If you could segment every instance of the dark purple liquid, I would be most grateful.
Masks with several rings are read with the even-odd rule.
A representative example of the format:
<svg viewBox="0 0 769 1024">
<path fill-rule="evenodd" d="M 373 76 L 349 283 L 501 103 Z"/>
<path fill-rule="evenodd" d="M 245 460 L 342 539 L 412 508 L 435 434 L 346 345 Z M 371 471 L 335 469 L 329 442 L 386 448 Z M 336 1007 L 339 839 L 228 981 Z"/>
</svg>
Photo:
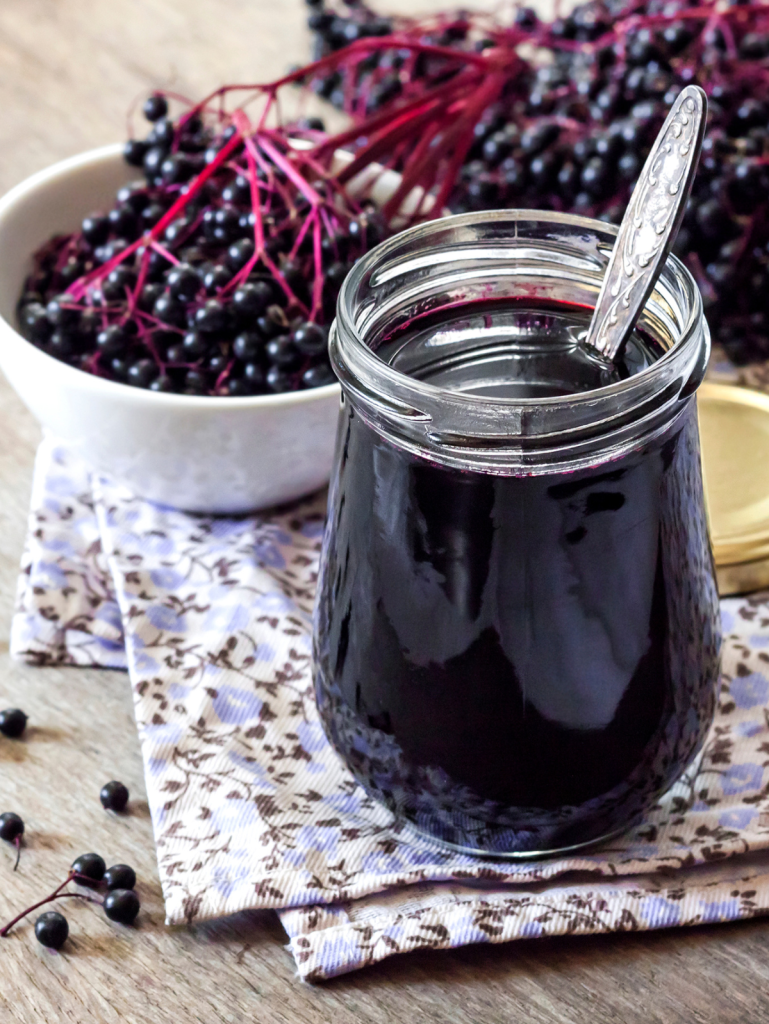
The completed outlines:
<svg viewBox="0 0 769 1024">
<path fill-rule="evenodd" d="M 323 558 L 316 621 L 316 685 L 320 711 L 330 738 L 366 789 L 423 831 L 461 847 L 495 853 L 550 851 L 596 840 L 635 820 L 679 775 L 699 748 L 712 717 L 719 650 L 718 608 L 703 503 L 695 406 L 691 399 L 660 437 L 622 458 L 575 473 L 520 477 L 451 470 L 407 453 L 376 434 L 347 403 L 342 417 Z M 504 321 L 510 315 L 518 328 L 535 314 L 549 324 L 553 309 L 498 308 L 451 312 L 389 340 L 379 353 L 392 362 L 438 384 L 490 394 L 549 394 L 593 388 L 638 371 L 660 355 L 641 337 L 632 339 L 624 364 L 608 372 L 567 339 L 558 325 L 552 349 L 541 355 L 542 336 L 514 334 L 514 345 L 504 345 Z M 563 306 L 555 316 L 579 328 L 587 315 Z M 482 344 L 484 331 L 493 334 L 493 346 Z"/>
</svg>

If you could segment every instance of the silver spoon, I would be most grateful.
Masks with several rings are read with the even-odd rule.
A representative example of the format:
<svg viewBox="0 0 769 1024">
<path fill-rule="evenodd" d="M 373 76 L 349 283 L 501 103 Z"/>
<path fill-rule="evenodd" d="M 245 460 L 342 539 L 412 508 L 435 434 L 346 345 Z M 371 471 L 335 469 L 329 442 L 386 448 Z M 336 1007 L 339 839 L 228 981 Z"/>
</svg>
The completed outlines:
<svg viewBox="0 0 769 1024">
<path fill-rule="evenodd" d="M 584 343 L 610 361 L 614 359 L 631 333 L 675 241 L 695 174 L 705 130 L 707 99 L 703 89 L 689 84 L 677 97 L 657 137 L 637 182 L 621 224 Z"/>
</svg>

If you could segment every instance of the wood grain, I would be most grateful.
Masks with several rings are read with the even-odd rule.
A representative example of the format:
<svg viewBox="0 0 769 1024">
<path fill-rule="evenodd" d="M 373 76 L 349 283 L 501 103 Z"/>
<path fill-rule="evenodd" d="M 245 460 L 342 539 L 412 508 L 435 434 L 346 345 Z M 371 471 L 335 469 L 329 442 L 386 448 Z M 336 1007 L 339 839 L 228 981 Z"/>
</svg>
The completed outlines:
<svg viewBox="0 0 769 1024">
<path fill-rule="evenodd" d="M 125 929 L 109 924 L 94 906 L 68 906 L 72 938 L 65 954 L 48 954 L 35 941 L 28 923 L 0 942 L 0 1021 L 4 1024 L 113 1024 L 238 1024 L 257 1020 L 261 1024 L 383 1024 L 390 1021 L 471 1024 L 525 1021 L 534 1024 L 730 1024 L 765 1024 L 769 1011 L 769 921 L 634 935 L 537 941 L 404 956 L 315 988 L 297 982 L 276 915 L 258 912 L 188 929 L 172 930 L 165 926 L 127 678 L 122 673 L 28 668 L 9 661 L 7 638 L 26 517 L 37 426 L 4 382 L 0 385 L 0 706 L 21 705 L 32 719 L 25 741 L 0 743 L 0 810 L 17 810 L 27 822 L 28 838 L 18 873 L 12 874 L 12 848 L 0 848 L 0 919 L 54 887 L 75 855 L 92 849 L 137 867 L 143 904 L 140 928 Z M 153 86 L 170 87 L 195 97 L 226 81 L 265 80 L 308 53 L 302 0 L 1 0 L 0 19 L 0 191 L 62 156 L 125 137 L 125 112 L 136 97 Z M 132 790 L 131 815 L 108 816 L 98 802 L 98 790 L 110 777 L 124 780 Z M 412 9 L 408 0 L 383 0 L 382 9 Z"/>
</svg>

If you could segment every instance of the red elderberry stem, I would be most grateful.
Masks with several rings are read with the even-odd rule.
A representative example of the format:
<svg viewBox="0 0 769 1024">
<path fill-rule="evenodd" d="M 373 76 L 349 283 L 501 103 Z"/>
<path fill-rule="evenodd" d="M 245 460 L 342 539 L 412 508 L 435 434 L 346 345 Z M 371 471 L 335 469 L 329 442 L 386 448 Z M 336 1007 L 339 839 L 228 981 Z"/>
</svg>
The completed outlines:
<svg viewBox="0 0 769 1024">
<path fill-rule="evenodd" d="M 62 891 L 71 881 L 84 880 L 89 883 L 92 881 L 74 872 L 70 872 L 66 880 L 54 890 L 51 894 L 24 910 L 4 926 L 0 931 L 0 937 L 6 937 L 14 926 L 20 921 L 38 908 L 51 902 L 63 895 L 78 896 L 82 898 L 91 899 L 83 894 L 67 893 L 62 893 Z"/>
<path fill-rule="evenodd" d="M 219 152 L 216 157 L 194 180 L 186 193 L 178 197 L 169 209 L 158 221 L 150 231 L 132 243 L 101 267 L 95 269 L 77 281 L 68 292 L 77 300 L 81 299 L 90 284 L 104 277 L 142 246 L 146 246 L 157 238 L 188 204 L 210 178 L 228 158 L 234 149 L 243 142 L 238 130 Z"/>
</svg>

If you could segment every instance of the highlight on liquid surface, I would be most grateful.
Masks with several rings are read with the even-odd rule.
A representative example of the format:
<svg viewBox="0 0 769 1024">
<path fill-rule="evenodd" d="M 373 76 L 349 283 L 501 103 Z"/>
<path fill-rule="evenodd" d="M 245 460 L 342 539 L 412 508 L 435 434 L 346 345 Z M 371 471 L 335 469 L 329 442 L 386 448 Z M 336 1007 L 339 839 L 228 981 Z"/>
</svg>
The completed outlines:
<svg viewBox="0 0 769 1024">
<path fill-rule="evenodd" d="M 563 396 L 607 386 L 642 371 L 665 353 L 657 342 L 635 330 L 615 362 L 609 363 L 580 343 L 587 333 L 593 310 L 582 306 L 529 299 L 476 302 L 459 308 L 448 308 L 427 314 L 374 347 L 379 357 L 404 374 L 453 391 L 493 398 L 539 398 Z"/>
<path fill-rule="evenodd" d="M 427 834 L 469 850 L 521 854 L 568 848 L 610 834 L 634 819 L 678 776 L 700 747 L 712 717 L 719 652 L 718 607 L 703 505 L 695 405 L 689 400 L 663 433 L 638 451 L 579 472 L 516 477 L 450 469 L 406 452 L 373 431 L 347 401 L 342 415 L 316 608 L 315 677 L 320 713 L 333 744 L 368 791 Z M 479 394 L 549 395 L 589 389 L 638 371 L 661 353 L 636 334 L 621 366 L 608 369 L 581 350 L 576 339 L 588 312 L 520 304 L 449 311 L 384 341 L 377 352 L 394 366 L 431 382 Z"/>
</svg>

